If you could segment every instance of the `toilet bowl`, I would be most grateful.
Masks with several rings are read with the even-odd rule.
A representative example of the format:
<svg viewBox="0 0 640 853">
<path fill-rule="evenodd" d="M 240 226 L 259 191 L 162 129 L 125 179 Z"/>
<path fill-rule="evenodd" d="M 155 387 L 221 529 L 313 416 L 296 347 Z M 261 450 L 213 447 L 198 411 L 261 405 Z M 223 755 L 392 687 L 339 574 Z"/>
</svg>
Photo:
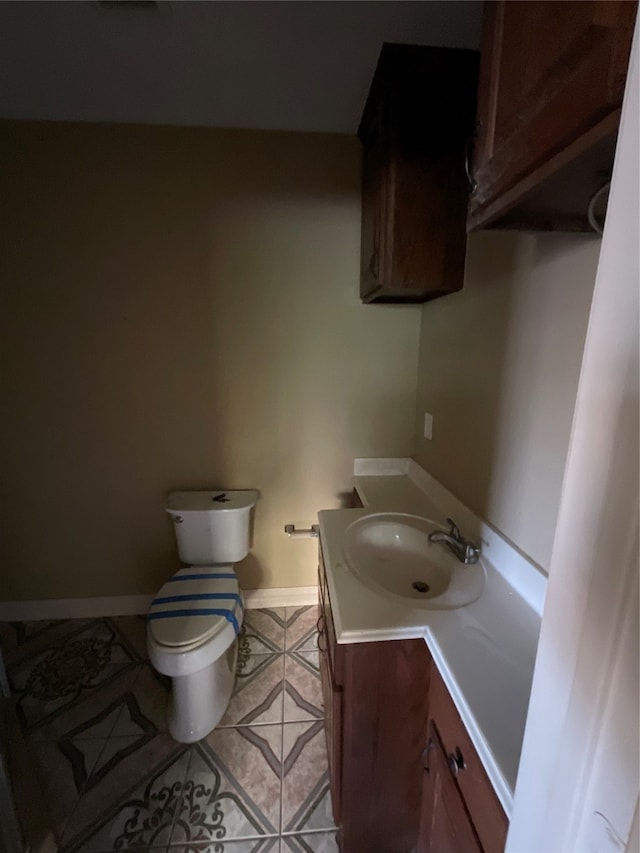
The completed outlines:
<svg viewBox="0 0 640 853">
<path fill-rule="evenodd" d="M 180 558 L 189 565 L 178 570 L 164 585 L 153 600 L 147 618 L 147 645 L 150 661 L 156 670 L 172 678 L 172 687 L 167 709 L 168 731 L 175 740 L 185 743 L 197 741 L 209 734 L 221 720 L 229 703 L 234 687 L 239 633 L 243 622 L 244 606 L 233 564 L 247 555 L 249 546 L 249 515 L 258 498 L 256 491 L 229 491 L 225 492 L 183 492 L 170 494 L 166 508 L 174 521 Z"/>
</svg>

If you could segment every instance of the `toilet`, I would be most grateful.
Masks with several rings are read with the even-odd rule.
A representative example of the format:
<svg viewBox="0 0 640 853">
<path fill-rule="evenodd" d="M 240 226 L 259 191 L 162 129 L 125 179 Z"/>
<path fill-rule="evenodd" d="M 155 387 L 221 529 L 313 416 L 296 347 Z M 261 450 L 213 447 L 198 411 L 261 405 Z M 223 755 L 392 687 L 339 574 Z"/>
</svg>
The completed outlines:
<svg viewBox="0 0 640 853">
<path fill-rule="evenodd" d="M 208 735 L 221 720 L 230 701 L 235 679 L 239 632 L 243 623 L 244 605 L 233 565 L 248 554 L 250 513 L 259 496 L 255 490 L 175 492 L 169 495 L 165 508 L 173 520 L 180 560 L 187 565 L 176 572 L 164 585 L 153 600 L 147 615 L 147 647 L 150 660 L 156 670 L 172 678 L 172 688 L 167 710 L 168 731 L 177 742 L 192 743 Z"/>
</svg>

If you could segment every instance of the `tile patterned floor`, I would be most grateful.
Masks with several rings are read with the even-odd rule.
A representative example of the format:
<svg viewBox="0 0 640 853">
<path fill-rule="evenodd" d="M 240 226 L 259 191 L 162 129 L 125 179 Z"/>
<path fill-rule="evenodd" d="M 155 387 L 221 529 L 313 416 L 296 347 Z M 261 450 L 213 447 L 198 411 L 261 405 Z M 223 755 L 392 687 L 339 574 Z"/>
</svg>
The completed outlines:
<svg viewBox="0 0 640 853">
<path fill-rule="evenodd" d="M 192 746 L 175 743 L 166 732 L 165 710 L 170 681 L 152 670 L 146 656 L 144 619 L 140 617 L 44 622 L 0 623 L 0 643 L 21 722 L 49 807 L 61 853 L 106 853 L 117 849 L 166 853 L 334 853 L 338 850 L 331 813 L 316 639 L 317 607 L 247 611 L 240 642 L 236 687 L 228 709 L 217 730 Z"/>
</svg>

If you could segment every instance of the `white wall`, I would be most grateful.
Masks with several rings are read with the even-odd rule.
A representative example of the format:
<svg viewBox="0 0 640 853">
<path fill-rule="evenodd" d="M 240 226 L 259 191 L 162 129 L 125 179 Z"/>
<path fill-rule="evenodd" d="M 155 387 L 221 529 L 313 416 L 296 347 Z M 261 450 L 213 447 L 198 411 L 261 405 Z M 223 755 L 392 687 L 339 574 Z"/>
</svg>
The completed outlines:
<svg viewBox="0 0 640 853">
<path fill-rule="evenodd" d="M 639 609 L 639 519 L 640 515 L 639 448 L 640 422 L 638 244 L 640 221 L 638 31 L 636 27 L 607 218 L 588 330 L 531 697 L 507 848 L 508 852 L 623 853 L 637 827 L 637 809 L 640 781 L 639 758 L 640 673 L 638 637 Z"/>
<path fill-rule="evenodd" d="M 469 237 L 464 290 L 423 306 L 422 314 L 416 421 L 416 460 L 475 512 L 496 527 L 541 567 L 548 570 L 586 329 L 601 239 L 583 235 L 480 232 Z M 424 412 L 434 416 L 433 437 L 430 441 L 423 438 Z"/>
<path fill-rule="evenodd" d="M 412 448 L 420 310 L 414 306 L 362 306 L 358 295 L 360 220 L 360 143 L 351 136 L 107 125 L 0 122 L 1 274 L 3 283 L 0 327 L 3 415 L 0 424 L 2 524 L 0 598 L 7 600 L 153 594 L 178 565 L 172 527 L 162 505 L 171 489 L 259 488 L 252 552 L 238 568 L 243 588 L 309 586 L 317 580 L 317 541 L 292 542 L 282 532 L 285 523 L 309 526 L 320 508 L 340 506 L 342 492 L 350 491 L 354 456 L 410 455 Z"/>
</svg>

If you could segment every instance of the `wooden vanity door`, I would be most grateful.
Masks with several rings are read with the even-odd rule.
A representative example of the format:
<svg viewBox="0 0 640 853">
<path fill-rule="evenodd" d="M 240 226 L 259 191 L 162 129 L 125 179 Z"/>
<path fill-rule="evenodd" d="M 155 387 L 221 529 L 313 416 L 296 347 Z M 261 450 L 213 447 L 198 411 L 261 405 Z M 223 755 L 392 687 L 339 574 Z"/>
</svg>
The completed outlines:
<svg viewBox="0 0 640 853">
<path fill-rule="evenodd" d="M 452 777 L 445 752 L 434 727 L 430 725 L 428 742 L 424 756 L 424 765 L 425 777 L 423 783 L 420 820 L 420 826 L 417 853 L 483 853 L 461 795 Z"/>
<path fill-rule="evenodd" d="M 342 803 L 341 788 L 342 744 L 342 689 L 334 685 L 326 647 L 323 639 L 324 631 L 321 631 L 319 645 L 319 662 L 324 711 L 324 724 L 326 741 L 330 783 L 330 790 L 334 823 L 339 827 L 342 819 L 341 808 Z"/>
</svg>

